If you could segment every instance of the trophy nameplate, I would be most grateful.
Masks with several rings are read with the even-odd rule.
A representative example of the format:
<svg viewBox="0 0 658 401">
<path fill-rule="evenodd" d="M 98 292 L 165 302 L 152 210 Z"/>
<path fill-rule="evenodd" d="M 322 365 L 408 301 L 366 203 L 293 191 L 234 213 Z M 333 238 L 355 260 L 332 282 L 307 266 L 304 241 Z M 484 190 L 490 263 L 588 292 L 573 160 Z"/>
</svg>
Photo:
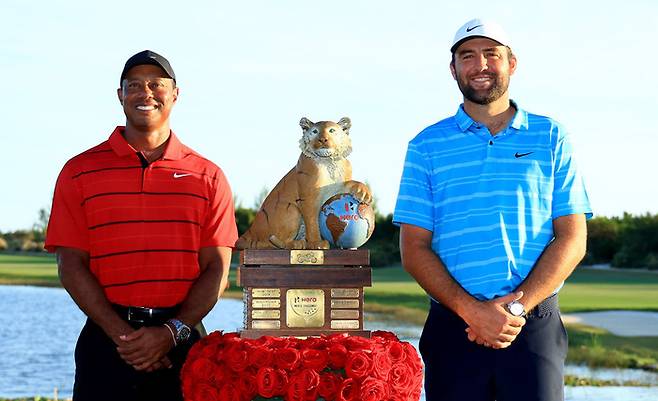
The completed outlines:
<svg viewBox="0 0 658 401">
<path fill-rule="evenodd" d="M 330 318 L 333 319 L 357 319 L 361 316 L 359 310 L 350 309 L 348 310 L 340 310 L 332 309 L 330 313 Z"/>
<path fill-rule="evenodd" d="M 253 308 L 280 308 L 281 304 L 280 300 L 278 299 L 253 299 L 251 304 Z"/>
<path fill-rule="evenodd" d="M 361 305 L 358 299 L 353 300 L 351 299 L 332 299 L 331 302 L 331 308 L 359 308 Z"/>
<path fill-rule="evenodd" d="M 360 292 L 358 288 L 332 288 L 331 291 L 331 297 L 334 298 L 358 298 L 360 293 Z"/>
<path fill-rule="evenodd" d="M 289 289 L 286 293 L 286 325 L 291 328 L 322 327 L 325 321 L 324 317 L 325 313 L 324 291 L 320 289 Z"/>
<path fill-rule="evenodd" d="M 245 319 L 241 336 L 248 338 L 257 338 L 264 335 L 277 336 L 293 336 L 304 337 L 324 334 L 343 333 L 368 337 L 371 333 L 363 328 L 363 288 L 371 285 L 371 270 L 369 266 L 369 255 L 367 250 L 270 250 L 246 249 L 241 252 L 240 258 L 241 264 L 238 269 L 238 284 L 244 288 Z"/>
<path fill-rule="evenodd" d="M 270 309 L 253 309 L 251 315 L 253 320 L 254 319 L 280 319 L 281 315 L 280 310 Z"/>
<path fill-rule="evenodd" d="M 279 288 L 253 288 L 251 291 L 251 296 L 254 298 L 279 298 L 281 292 Z"/>
</svg>

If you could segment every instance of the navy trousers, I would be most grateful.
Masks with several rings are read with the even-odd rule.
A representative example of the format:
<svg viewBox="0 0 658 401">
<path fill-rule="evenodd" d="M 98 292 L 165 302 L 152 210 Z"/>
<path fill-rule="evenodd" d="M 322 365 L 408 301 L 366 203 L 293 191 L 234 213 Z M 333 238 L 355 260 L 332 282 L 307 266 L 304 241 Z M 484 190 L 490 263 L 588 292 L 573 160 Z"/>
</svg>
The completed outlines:
<svg viewBox="0 0 658 401">
<path fill-rule="evenodd" d="M 168 355 L 174 367 L 170 369 L 163 369 L 152 372 L 139 372 L 122 360 L 117 351 L 115 343 L 105 333 L 102 329 L 88 318 L 86 323 L 81 332 L 75 350 L 76 369 L 73 396 L 73 401 L 182 401 L 180 374 L 181 367 L 192 344 L 200 338 L 198 331 L 193 328 L 191 338 L 188 344 L 181 344 L 171 350 Z"/>
<path fill-rule="evenodd" d="M 567 349 L 567 335 L 557 308 L 542 316 L 533 315 L 529 316 L 520 334 L 510 346 L 504 349 L 491 349 L 469 341 L 465 331 L 466 323 L 452 311 L 432 301 L 432 305 L 420 339 L 419 347 L 425 366 L 425 387 L 426 401 L 564 401 L 563 370 Z"/>
</svg>

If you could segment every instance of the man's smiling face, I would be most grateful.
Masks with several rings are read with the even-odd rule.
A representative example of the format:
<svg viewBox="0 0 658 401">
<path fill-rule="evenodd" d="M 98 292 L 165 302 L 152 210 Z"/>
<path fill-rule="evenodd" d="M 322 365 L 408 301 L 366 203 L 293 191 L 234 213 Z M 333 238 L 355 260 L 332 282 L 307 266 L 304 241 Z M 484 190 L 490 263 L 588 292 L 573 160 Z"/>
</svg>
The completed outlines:
<svg viewBox="0 0 658 401">
<path fill-rule="evenodd" d="M 139 65 L 130 69 L 122 82 L 122 86 L 117 92 L 125 113 L 128 125 L 143 131 L 159 130 L 167 125 L 169 116 L 178 96 L 178 89 L 171 78 L 168 78 L 166 74 L 160 67 L 152 65 Z"/>
<path fill-rule="evenodd" d="M 453 61 L 450 66 L 452 74 L 465 98 L 474 103 L 484 105 L 494 102 L 503 96 L 508 90 L 510 79 L 516 68 L 516 59 L 508 48 L 488 38 L 474 38 L 462 43 L 455 51 Z"/>
</svg>

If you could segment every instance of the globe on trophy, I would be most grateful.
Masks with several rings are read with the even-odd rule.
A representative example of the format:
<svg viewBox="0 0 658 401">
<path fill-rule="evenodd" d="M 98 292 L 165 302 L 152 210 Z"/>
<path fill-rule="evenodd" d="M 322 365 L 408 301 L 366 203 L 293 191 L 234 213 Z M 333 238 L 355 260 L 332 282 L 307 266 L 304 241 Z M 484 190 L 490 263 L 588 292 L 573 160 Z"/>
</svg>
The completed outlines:
<svg viewBox="0 0 658 401">
<path fill-rule="evenodd" d="M 355 249 L 364 244 L 370 237 L 374 231 L 375 219 L 375 215 L 371 206 L 358 200 L 352 194 L 346 193 L 335 195 L 328 199 L 321 208 L 319 218 L 320 231 L 322 238 L 328 241 L 331 246 L 343 249 Z"/>
<path fill-rule="evenodd" d="M 234 246 L 241 250 L 237 284 L 244 288 L 245 319 L 241 337 L 256 338 L 264 335 L 305 337 L 324 334 L 343 333 L 368 337 L 371 333 L 363 328 L 363 288 L 372 285 L 369 251 L 361 247 L 373 233 L 375 220 L 370 189 L 364 183 L 353 180 L 351 164 L 347 159 L 352 150 L 349 132 L 351 120 L 345 117 L 336 122 L 328 121 L 313 122 L 306 118 L 301 118 L 302 137 L 299 142 L 301 153 L 296 164 L 279 182 L 266 197 L 252 224 L 238 240 Z"/>
</svg>

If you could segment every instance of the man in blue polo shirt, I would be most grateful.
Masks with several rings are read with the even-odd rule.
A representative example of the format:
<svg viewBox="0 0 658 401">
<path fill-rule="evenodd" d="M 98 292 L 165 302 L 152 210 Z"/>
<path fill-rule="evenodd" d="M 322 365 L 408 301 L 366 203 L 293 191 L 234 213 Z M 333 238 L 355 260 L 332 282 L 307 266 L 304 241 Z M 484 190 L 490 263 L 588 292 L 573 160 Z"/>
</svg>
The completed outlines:
<svg viewBox="0 0 658 401">
<path fill-rule="evenodd" d="M 557 292 L 584 255 L 586 240 L 586 220 L 591 214 L 588 198 L 573 156 L 571 143 L 564 127 L 550 118 L 528 113 L 508 98 L 509 80 L 518 65 L 507 35 L 498 24 L 474 18 L 457 31 L 453 42 L 450 69 L 465 99 L 455 115 L 426 128 L 409 143 L 393 221 L 401 227 L 401 249 L 403 266 L 431 296 L 431 309 L 420 340 L 420 350 L 426 366 L 425 388 L 428 401 L 445 400 L 464 401 L 563 400 L 563 367 L 567 349 L 567 339 L 557 305 Z"/>
</svg>

